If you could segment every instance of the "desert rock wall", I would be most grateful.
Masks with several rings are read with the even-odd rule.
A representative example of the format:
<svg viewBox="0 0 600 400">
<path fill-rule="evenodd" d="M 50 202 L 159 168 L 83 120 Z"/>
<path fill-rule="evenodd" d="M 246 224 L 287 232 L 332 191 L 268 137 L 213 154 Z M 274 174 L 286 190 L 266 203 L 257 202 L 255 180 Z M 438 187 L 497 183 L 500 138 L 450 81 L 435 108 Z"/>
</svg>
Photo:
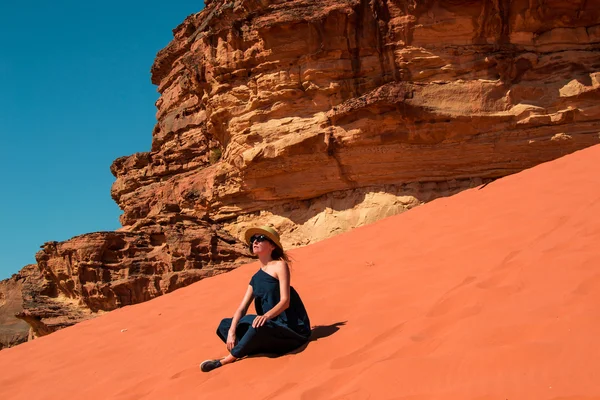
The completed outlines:
<svg viewBox="0 0 600 400">
<path fill-rule="evenodd" d="M 112 169 L 117 178 L 111 193 L 124 212 L 121 220 L 126 229 L 141 219 L 158 217 L 167 207 L 189 216 L 208 216 L 236 235 L 251 223 L 272 223 L 286 234 L 287 245 L 308 244 L 356 226 L 361 222 L 332 223 L 331 214 L 343 221 L 374 207 L 364 199 L 379 195 L 380 218 L 431 199 L 504 176 L 599 142 L 600 38 L 600 1 L 381 1 L 213 1 L 201 12 L 190 17 L 174 31 L 174 41 L 158 54 L 151 76 L 161 93 L 151 151 L 117 160 Z"/>
<path fill-rule="evenodd" d="M 27 272 L 35 268 L 35 265 L 27 265 L 18 273 L 13 275 L 11 278 L 0 281 L 0 349 L 17 345 L 28 340 L 29 332 L 29 325 L 24 321 L 15 318 L 15 314 L 19 313 L 23 311 L 23 297 L 22 295 L 23 287 L 27 278 Z"/>
<path fill-rule="evenodd" d="M 27 266 L 11 279 L 0 282 L 0 346 L 6 347 L 47 334 L 120 307 L 143 302 L 205 278 L 228 271 L 249 260 L 246 248 L 225 231 L 204 221 L 185 220 L 174 214 L 170 215 L 164 214 L 156 223 L 136 226 L 136 232 L 98 232 L 81 235 L 64 242 L 46 242 L 36 256 L 37 264 Z"/>
</svg>

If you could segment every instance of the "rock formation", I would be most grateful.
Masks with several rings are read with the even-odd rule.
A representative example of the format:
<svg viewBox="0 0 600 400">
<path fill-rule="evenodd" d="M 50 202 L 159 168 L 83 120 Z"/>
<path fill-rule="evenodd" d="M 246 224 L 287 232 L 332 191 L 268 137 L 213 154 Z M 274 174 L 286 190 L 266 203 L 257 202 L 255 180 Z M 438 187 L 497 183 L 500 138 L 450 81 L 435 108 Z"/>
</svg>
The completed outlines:
<svg viewBox="0 0 600 400">
<path fill-rule="evenodd" d="M 116 159 L 110 169 L 116 178 L 111 193 L 123 211 L 120 232 L 87 234 L 62 243 L 47 243 L 36 258 L 54 306 L 38 306 L 39 291 L 32 289 L 24 296 L 32 299 L 21 314 L 39 334 L 63 323 L 46 322 L 45 308 L 70 304 L 63 316 L 77 309 L 81 316 L 149 299 L 200 278 L 234 267 L 234 261 L 245 255 L 240 233 L 251 224 L 272 224 L 283 233 L 283 243 L 287 248 L 314 242 L 402 211 L 441 196 L 447 196 L 600 142 L 600 51 L 600 0 L 505 0 L 483 1 L 449 0 L 347 0 L 343 1 L 271 0 L 206 1 L 206 9 L 189 17 L 174 30 L 174 40 L 158 54 L 151 73 L 160 93 L 150 151 Z"/>
<path fill-rule="evenodd" d="M 600 109 L 596 101 L 600 88 L 600 1 L 382 1 L 239 1 L 208 1 L 205 10 L 189 17 L 174 31 L 174 40 L 159 53 L 152 69 L 152 81 L 161 93 L 151 151 L 116 160 L 111 169 L 117 178 L 111 193 L 124 212 L 120 221 L 128 231 L 141 221 L 159 217 L 165 208 L 193 218 L 209 217 L 236 236 L 251 223 L 270 223 L 281 229 L 287 246 L 310 243 L 427 201 L 503 176 L 599 142 Z"/>
<path fill-rule="evenodd" d="M 15 318 L 15 314 L 19 313 L 23 311 L 23 298 L 22 294 L 24 282 L 31 273 L 37 267 L 34 265 L 26 265 L 19 273 L 15 274 L 10 278 L 0 282 L 0 349 L 13 346 L 24 342 L 28 340 L 29 325 L 24 321 Z"/>
<path fill-rule="evenodd" d="M 175 216 L 163 217 L 157 224 L 138 227 L 137 232 L 98 232 L 78 236 L 64 242 L 47 242 L 36 255 L 37 265 L 28 266 L 17 275 L 0 283 L 0 296 L 6 291 L 13 298 L 20 296 L 21 304 L 14 301 L 5 305 L 0 301 L 0 323 L 8 325 L 0 331 L 0 343 L 5 347 L 22 342 L 29 332 L 30 338 L 46 335 L 56 330 L 120 307 L 142 302 L 210 276 L 227 271 L 248 260 L 245 247 L 221 229 Z M 15 314 L 27 324 L 14 318 Z M 4 287 L 14 288 L 8 292 Z M 18 335 L 19 340 L 11 339 Z"/>
</svg>

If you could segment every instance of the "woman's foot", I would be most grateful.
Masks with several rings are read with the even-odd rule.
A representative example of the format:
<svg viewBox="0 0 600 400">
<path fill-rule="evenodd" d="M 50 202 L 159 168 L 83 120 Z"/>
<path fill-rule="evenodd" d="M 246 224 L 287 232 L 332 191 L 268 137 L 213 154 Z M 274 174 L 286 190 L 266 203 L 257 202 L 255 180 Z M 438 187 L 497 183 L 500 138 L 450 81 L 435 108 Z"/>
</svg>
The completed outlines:
<svg viewBox="0 0 600 400">
<path fill-rule="evenodd" d="M 209 372 L 224 365 L 231 363 L 237 360 L 237 358 L 230 354 L 219 360 L 217 359 L 211 359 L 203 361 L 200 365 L 200 369 L 204 372 Z"/>
<path fill-rule="evenodd" d="M 200 364 L 200 368 L 202 372 L 209 372 L 213 370 L 222 366 L 222 365 L 220 360 L 205 360 Z"/>
</svg>

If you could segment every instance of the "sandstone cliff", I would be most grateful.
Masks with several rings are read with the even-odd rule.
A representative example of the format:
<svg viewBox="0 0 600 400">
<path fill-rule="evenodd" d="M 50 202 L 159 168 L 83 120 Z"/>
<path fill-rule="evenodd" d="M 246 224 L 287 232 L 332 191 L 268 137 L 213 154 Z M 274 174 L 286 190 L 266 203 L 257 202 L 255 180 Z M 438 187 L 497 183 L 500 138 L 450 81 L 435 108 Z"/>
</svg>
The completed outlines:
<svg viewBox="0 0 600 400">
<path fill-rule="evenodd" d="M 437 197 L 450 195 L 600 142 L 600 51 L 600 0 L 503 0 L 485 1 L 439 0 L 381 0 L 311 1 L 239 0 L 235 1 L 207 1 L 205 10 L 189 17 L 174 30 L 174 40 L 158 54 L 152 69 L 152 82 L 158 86 L 157 117 L 150 151 L 116 159 L 110 169 L 116 178 L 111 194 L 123 211 L 121 232 L 88 234 L 62 243 L 47 243 L 36 258 L 48 293 L 39 306 L 33 301 L 21 315 L 40 334 L 56 325 L 55 314 L 44 311 L 50 307 L 65 316 L 77 311 L 80 318 L 120 306 L 143 301 L 206 276 L 231 268 L 246 253 L 238 238 L 248 225 L 269 223 L 281 231 L 287 248 L 317 241 L 407 209 Z M 40 289 L 31 289 L 26 296 L 40 300 Z"/>
<path fill-rule="evenodd" d="M 151 73 L 160 94 L 151 151 L 116 160 L 111 169 L 117 178 L 111 193 L 124 212 L 121 221 L 126 230 L 135 230 L 136 224 L 159 217 L 165 208 L 193 218 L 209 217 L 236 236 L 251 223 L 271 223 L 283 231 L 285 245 L 307 244 L 435 198 L 503 176 L 599 142 L 600 44 L 600 1 L 404 1 L 240 1 L 209 1 L 205 10 L 188 18 L 174 30 L 174 40 L 158 54 Z"/>
<path fill-rule="evenodd" d="M 28 341 L 29 325 L 24 321 L 15 318 L 15 314 L 19 313 L 23 311 L 23 285 L 27 278 L 35 268 L 35 265 L 27 265 L 18 273 L 13 275 L 11 278 L 0 281 L 0 349 L 13 346 Z"/>
</svg>

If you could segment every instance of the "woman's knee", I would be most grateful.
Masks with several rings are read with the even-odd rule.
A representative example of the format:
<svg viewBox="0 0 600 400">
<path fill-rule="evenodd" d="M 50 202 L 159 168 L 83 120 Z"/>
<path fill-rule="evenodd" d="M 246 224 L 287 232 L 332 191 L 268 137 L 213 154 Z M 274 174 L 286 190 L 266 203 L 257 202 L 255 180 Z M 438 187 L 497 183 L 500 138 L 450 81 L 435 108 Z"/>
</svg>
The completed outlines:
<svg viewBox="0 0 600 400">
<path fill-rule="evenodd" d="M 220 336 L 224 336 L 226 337 L 229 330 L 231 326 L 232 320 L 232 318 L 224 318 L 220 323 L 217 329 L 217 334 Z"/>
</svg>

